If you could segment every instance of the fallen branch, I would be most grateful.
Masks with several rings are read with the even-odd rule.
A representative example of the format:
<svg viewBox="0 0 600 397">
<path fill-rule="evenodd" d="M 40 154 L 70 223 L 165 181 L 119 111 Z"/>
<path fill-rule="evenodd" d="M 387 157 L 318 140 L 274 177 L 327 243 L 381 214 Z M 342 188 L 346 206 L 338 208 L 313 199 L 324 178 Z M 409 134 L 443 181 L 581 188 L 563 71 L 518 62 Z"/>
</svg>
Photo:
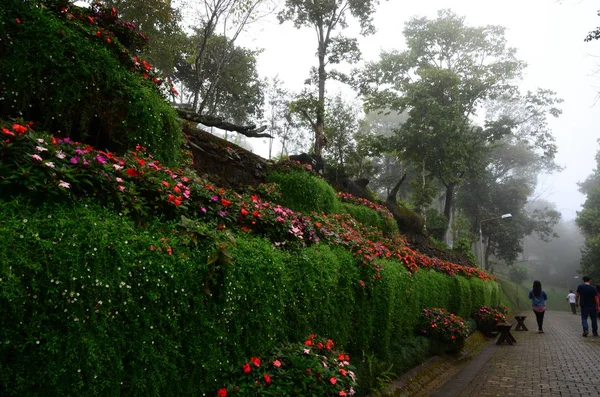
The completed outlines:
<svg viewBox="0 0 600 397">
<path fill-rule="evenodd" d="M 185 108 L 175 108 L 180 118 L 185 120 L 202 124 L 209 127 L 214 127 L 228 131 L 237 132 L 248 137 L 256 137 L 273 138 L 273 136 L 267 133 L 263 133 L 267 128 L 267 126 L 262 126 L 258 128 L 254 125 L 242 126 L 227 122 L 221 118 L 212 116 L 202 115 Z"/>
</svg>

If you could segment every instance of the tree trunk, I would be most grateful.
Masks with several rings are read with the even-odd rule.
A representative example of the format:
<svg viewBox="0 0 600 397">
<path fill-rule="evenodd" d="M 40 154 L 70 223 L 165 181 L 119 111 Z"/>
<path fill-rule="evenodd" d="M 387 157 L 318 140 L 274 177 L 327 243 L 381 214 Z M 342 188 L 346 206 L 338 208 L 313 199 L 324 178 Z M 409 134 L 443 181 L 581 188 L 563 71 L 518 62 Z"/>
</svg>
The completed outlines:
<svg viewBox="0 0 600 397">
<path fill-rule="evenodd" d="M 324 127 L 325 93 L 325 83 L 326 79 L 325 64 L 325 58 L 326 46 L 325 42 L 319 42 L 319 53 L 318 58 L 319 58 L 318 81 L 318 103 L 316 119 L 315 138 L 314 154 L 321 156 L 324 145 Z"/>
<path fill-rule="evenodd" d="M 387 199 L 388 202 L 393 202 L 391 203 L 397 204 L 397 194 L 401 185 L 407 177 L 407 173 L 405 173 L 390 192 L 389 193 Z"/>
<path fill-rule="evenodd" d="M 448 222 L 448 223 L 444 232 L 444 237 L 448 238 L 447 234 L 450 229 L 450 225 L 453 207 L 454 205 L 454 194 L 456 185 L 453 183 L 446 185 L 445 201 L 444 206 L 444 215 Z M 448 241 L 445 242 L 448 243 Z"/>
</svg>

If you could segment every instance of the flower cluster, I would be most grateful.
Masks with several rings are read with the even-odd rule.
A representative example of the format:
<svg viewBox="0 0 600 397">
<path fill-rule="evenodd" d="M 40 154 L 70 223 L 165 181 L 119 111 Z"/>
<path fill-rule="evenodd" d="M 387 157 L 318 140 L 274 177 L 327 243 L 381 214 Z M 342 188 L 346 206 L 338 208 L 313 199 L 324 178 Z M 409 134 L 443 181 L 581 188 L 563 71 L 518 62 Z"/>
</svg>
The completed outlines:
<svg viewBox="0 0 600 397">
<path fill-rule="evenodd" d="M 473 317 L 477 325 L 478 330 L 485 334 L 489 334 L 495 330 L 497 325 L 503 323 L 507 322 L 506 316 L 508 311 L 505 306 L 492 307 L 486 306 L 481 306 L 475 313 Z"/>
<path fill-rule="evenodd" d="M 421 334 L 424 335 L 429 336 L 438 340 L 448 342 L 460 344 L 467 338 L 471 331 L 468 325 L 461 317 L 448 312 L 442 308 L 435 308 L 431 309 L 423 309 L 423 320 L 420 329 Z"/>
<path fill-rule="evenodd" d="M 165 168 L 140 146 L 120 157 L 110 152 L 94 150 L 91 146 L 31 131 L 31 126 L 11 123 L 2 127 L 3 140 L 0 144 L 0 183 L 11 183 L 13 193 L 24 192 L 31 194 L 36 192 L 77 196 L 95 196 L 114 205 L 123 213 L 141 217 L 160 214 L 172 218 L 184 216 L 215 224 L 219 229 L 238 228 L 245 232 L 254 233 L 267 237 L 278 247 L 304 246 L 320 242 L 341 245 L 351 251 L 359 263 L 372 271 L 366 276 L 374 280 L 381 278 L 382 259 L 393 258 L 402 261 L 412 274 L 420 268 L 428 268 L 451 275 L 457 274 L 489 280 L 496 278 L 473 267 L 463 266 L 428 257 L 407 247 L 404 236 L 384 236 L 381 230 L 359 223 L 350 214 L 335 214 L 329 215 L 313 213 L 307 216 L 276 204 L 281 193 L 274 184 L 259 186 L 253 194 L 241 194 L 213 185 L 190 171 Z"/>
<path fill-rule="evenodd" d="M 247 362 L 242 363 L 236 371 L 229 375 L 225 386 L 217 390 L 217 397 L 236 396 L 280 395 L 293 396 L 317 395 L 322 396 L 351 396 L 355 394 L 356 382 L 355 368 L 350 364 L 350 358 L 347 354 L 334 350 L 335 344 L 331 339 L 322 338 L 312 334 L 304 342 L 286 345 L 277 350 L 268 358 L 251 357 Z"/>
<path fill-rule="evenodd" d="M 166 91 L 177 96 L 178 93 L 173 84 L 165 75 L 158 74 L 146 60 L 130 55 L 131 52 L 137 53 L 149 42 L 149 38 L 142 32 L 136 31 L 136 25 L 132 22 L 121 20 L 115 7 L 110 8 L 98 2 L 93 2 L 88 9 L 68 4 L 60 7 L 57 11 L 61 15 L 72 21 L 81 25 L 86 29 L 90 38 L 99 41 L 113 49 L 121 61 L 133 71 L 151 82 L 162 92 Z"/>
<path fill-rule="evenodd" d="M 381 216 L 389 218 L 394 219 L 393 215 L 388 209 L 388 208 L 382 205 L 374 203 L 368 200 L 363 198 L 357 197 L 351 194 L 343 192 L 336 192 L 341 201 L 356 205 L 360 205 L 377 211 Z"/>
</svg>

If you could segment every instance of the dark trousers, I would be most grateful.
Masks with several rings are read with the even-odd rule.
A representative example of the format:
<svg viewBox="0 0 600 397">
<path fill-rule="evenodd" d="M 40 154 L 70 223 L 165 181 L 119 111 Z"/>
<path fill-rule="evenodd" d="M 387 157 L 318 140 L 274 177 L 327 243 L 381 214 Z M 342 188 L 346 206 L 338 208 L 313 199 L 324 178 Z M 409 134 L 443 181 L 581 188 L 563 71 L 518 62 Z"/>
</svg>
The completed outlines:
<svg viewBox="0 0 600 397">
<path fill-rule="evenodd" d="M 543 328 L 543 322 L 545 310 L 544 312 L 539 312 L 534 310 L 534 312 L 538 326 L 538 330 L 540 330 L 540 332 Z"/>
<path fill-rule="evenodd" d="M 570 303 L 571 309 L 573 313 L 573 314 L 577 314 L 576 309 L 576 304 L 574 303 Z"/>
<path fill-rule="evenodd" d="M 597 312 L 595 306 L 589 307 L 583 307 L 583 305 L 580 309 L 582 321 L 583 330 L 587 332 L 588 330 L 588 324 L 587 320 L 588 316 L 590 317 L 592 326 L 592 332 L 594 335 L 598 335 Z"/>
</svg>

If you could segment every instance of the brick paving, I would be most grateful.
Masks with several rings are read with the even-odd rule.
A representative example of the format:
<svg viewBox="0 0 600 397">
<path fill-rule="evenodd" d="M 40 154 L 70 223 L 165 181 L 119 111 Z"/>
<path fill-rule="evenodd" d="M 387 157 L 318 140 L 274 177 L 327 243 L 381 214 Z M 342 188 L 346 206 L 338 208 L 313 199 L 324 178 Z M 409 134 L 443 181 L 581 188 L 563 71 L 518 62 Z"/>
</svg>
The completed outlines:
<svg viewBox="0 0 600 397">
<path fill-rule="evenodd" d="M 600 337 L 592 337 L 590 327 L 590 335 L 586 338 L 582 337 L 581 317 L 568 312 L 558 312 L 548 311 L 545 316 L 544 325 L 545 334 L 538 334 L 533 312 L 521 312 L 527 316 L 525 323 L 529 331 L 511 331 L 518 343 L 511 345 L 496 346 L 492 341 L 478 356 L 474 358 L 460 371 L 430 396 L 441 397 L 500 396 L 553 396 L 567 396 L 576 397 L 591 396 L 600 397 Z"/>
</svg>

